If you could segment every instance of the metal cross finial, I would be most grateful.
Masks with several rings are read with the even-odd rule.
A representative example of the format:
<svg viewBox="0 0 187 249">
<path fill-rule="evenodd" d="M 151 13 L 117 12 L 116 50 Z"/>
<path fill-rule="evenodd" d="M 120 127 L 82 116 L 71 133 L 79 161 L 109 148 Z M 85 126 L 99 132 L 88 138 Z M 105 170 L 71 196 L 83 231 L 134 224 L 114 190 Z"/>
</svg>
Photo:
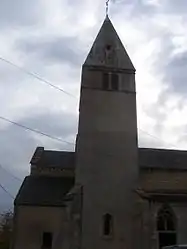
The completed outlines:
<svg viewBox="0 0 187 249">
<path fill-rule="evenodd" d="M 111 0 L 106 0 L 106 16 L 108 16 L 109 5 L 109 1 Z"/>
</svg>

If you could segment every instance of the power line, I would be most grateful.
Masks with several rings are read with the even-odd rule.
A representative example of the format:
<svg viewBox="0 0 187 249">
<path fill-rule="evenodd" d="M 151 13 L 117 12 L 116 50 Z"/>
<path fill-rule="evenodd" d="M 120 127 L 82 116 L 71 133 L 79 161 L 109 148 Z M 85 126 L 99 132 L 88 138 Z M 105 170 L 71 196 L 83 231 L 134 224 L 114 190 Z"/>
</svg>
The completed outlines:
<svg viewBox="0 0 187 249">
<path fill-rule="evenodd" d="M 44 79 L 39 76 L 35 73 L 29 71 L 17 65 L 9 60 L 6 59 L 2 57 L 0 57 L 0 60 L 10 65 L 15 67 L 23 72 L 28 75 L 34 77 L 44 83 L 72 97 L 76 98 L 77 97 L 59 87 Z M 25 126 L 17 123 L 13 121 L 7 119 L 3 117 L 0 117 L 2 119 L 6 121 L 21 127 L 25 129 L 29 130 L 33 132 L 35 132 L 41 135 L 46 136 L 52 139 L 58 140 L 58 141 L 70 144 L 74 144 L 69 142 L 68 142 L 61 139 L 57 138 L 45 133 L 39 131 Z M 176 146 L 170 143 L 167 143 L 163 140 L 141 129 L 138 129 L 141 131 L 151 137 L 171 146 L 178 149 Z"/>
<path fill-rule="evenodd" d="M 40 135 L 42 135 L 54 140 L 64 143 L 72 145 L 76 145 L 75 144 L 74 142 L 71 142 L 64 140 L 61 139 L 53 136 L 49 134 L 43 132 L 26 126 L 19 123 L 11 120 L 7 118 L 0 116 L 0 120 L 1 119 L 12 124 L 13 124 L 26 130 L 28 130 L 32 132 L 36 133 Z M 162 142 L 169 145 L 170 144 L 168 143 L 167 143 L 163 140 L 145 131 L 141 129 L 138 129 L 143 132 L 149 136 Z M 171 146 L 178 149 L 175 145 L 171 144 L 170 145 Z M 110 156 L 112 156 L 111 154 Z"/>
<path fill-rule="evenodd" d="M 16 122 L 10 120 L 6 118 L 0 116 L 0 120 L 1 119 L 10 123 L 18 126 L 25 129 L 39 134 L 61 142 L 66 143 L 73 145 L 75 145 L 75 143 L 70 142 L 54 137 L 50 135 L 34 129 L 28 127 Z M 13 195 L 1 184 L 0 183 L 0 188 L 12 199 L 14 199 Z M 165 141 L 145 131 L 141 129 L 138 129 L 153 138 L 163 142 L 165 143 Z M 116 155 L 107 153 L 105 153 L 97 151 L 96 153 L 110 157 L 116 157 Z M 4 169 L 0 163 L 0 167 L 14 178 L 17 180 L 22 181 L 21 179 L 15 176 L 8 171 Z M 174 148 L 178 148 L 176 146 L 171 144 Z"/>
<path fill-rule="evenodd" d="M 10 197 L 12 198 L 10 199 L 14 199 L 13 195 L 7 190 L 6 189 L 0 182 L 0 188 Z"/>
<path fill-rule="evenodd" d="M 28 75 L 33 77 L 46 84 L 50 86 L 51 87 L 55 88 L 55 89 L 60 91 L 74 98 L 78 98 L 77 97 L 70 93 L 55 85 L 50 82 L 49 81 L 42 78 L 38 75 L 35 73 L 29 71 L 23 68 L 8 60 L 3 58 L 4 57 L 0 57 L 0 60 L 14 67 L 15 67 L 23 72 Z"/>
<path fill-rule="evenodd" d="M 177 149 L 178 149 L 176 146 L 170 143 L 165 142 L 163 139 L 159 138 L 158 137 L 147 132 L 139 128 L 140 131 L 155 139 L 158 139 L 156 140 L 163 142 L 161 143 L 167 144 Z"/>
<path fill-rule="evenodd" d="M 26 130 L 32 131 L 33 132 L 47 137 L 54 140 L 64 143 L 72 145 L 76 144 L 75 143 L 60 139 L 60 138 L 52 136 L 53 135 L 48 134 L 32 128 L 26 126 L 16 122 L 4 117 L 0 116 L 0 119 L 15 125 L 22 128 Z"/>
<path fill-rule="evenodd" d="M 12 177 L 18 181 L 21 181 L 22 183 L 22 179 L 21 179 L 14 175 L 9 171 L 5 169 L 2 165 L 3 164 L 0 164 L 0 168 Z"/>
<path fill-rule="evenodd" d="M 20 124 L 7 119 L 3 117 L 0 117 L 2 119 L 6 121 L 21 127 L 25 129 L 29 130 L 33 132 L 36 132 L 42 135 L 49 137 L 53 139 L 60 140 L 62 142 L 70 143 L 70 144 L 74 144 L 76 143 L 71 143 L 60 139 L 53 137 L 50 135 L 44 133 L 27 127 Z M 15 199 L 11 193 L 0 183 L 0 187 L 11 199 Z M 152 135 L 145 131 L 141 129 L 139 130 L 141 131 L 152 137 L 161 141 L 165 143 L 165 141 L 153 135 Z M 18 180 L 21 181 L 22 181 L 22 180 L 16 177 L 12 174 L 3 168 L 1 164 L 0 163 L 0 167 L 13 177 Z M 105 153 L 100 152 L 98 153 L 109 157 L 113 157 L 116 155 Z M 176 146 L 172 145 L 172 146 L 176 148 Z"/>
</svg>

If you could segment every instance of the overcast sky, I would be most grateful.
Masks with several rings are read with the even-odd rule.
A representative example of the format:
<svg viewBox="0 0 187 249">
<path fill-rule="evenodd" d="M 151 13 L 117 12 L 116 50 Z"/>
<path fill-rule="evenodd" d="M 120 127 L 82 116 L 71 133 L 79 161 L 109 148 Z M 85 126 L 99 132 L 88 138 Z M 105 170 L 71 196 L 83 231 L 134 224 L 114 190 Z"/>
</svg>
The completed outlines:
<svg viewBox="0 0 187 249">
<path fill-rule="evenodd" d="M 59 87 L 73 94 L 76 98 L 67 95 L 26 74 L 14 67 L 0 60 L 0 115 L 14 121 L 49 134 L 67 141 L 74 141 L 77 130 L 77 121 L 81 66 L 105 17 L 105 0 L 0 0 L 0 56 L 31 72 L 35 73 Z M 138 122 L 139 132 L 139 146 L 144 147 L 171 148 L 187 149 L 187 99 L 187 65 L 187 34 L 186 30 L 187 22 L 187 0 L 117 0 L 110 3 L 110 17 L 136 68 Z M 73 146 L 44 137 L 25 130 L 0 119 L 0 163 L 7 172 L 0 167 L 0 182 L 14 197 L 22 181 L 11 176 L 8 172 L 22 179 L 29 173 L 29 163 L 36 146 L 43 146 L 47 149 L 73 150 Z M 10 204 L 12 200 L 5 192 L 0 189 L 0 209 Z"/>
</svg>

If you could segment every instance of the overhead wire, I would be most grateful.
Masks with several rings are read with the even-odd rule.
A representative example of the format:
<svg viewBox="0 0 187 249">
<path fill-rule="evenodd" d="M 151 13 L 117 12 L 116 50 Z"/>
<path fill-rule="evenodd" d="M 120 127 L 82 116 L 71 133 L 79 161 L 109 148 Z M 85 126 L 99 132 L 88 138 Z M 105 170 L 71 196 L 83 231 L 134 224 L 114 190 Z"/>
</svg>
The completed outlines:
<svg viewBox="0 0 187 249">
<path fill-rule="evenodd" d="M 61 88 L 53 84 L 49 81 L 45 79 L 44 79 L 37 74 L 25 69 L 6 59 L 2 57 L 0 57 L 0 60 L 18 69 L 24 73 L 32 77 L 33 77 L 49 86 L 65 94 L 74 98 L 78 98 L 77 97 Z M 10 123 L 26 130 L 30 131 L 57 141 L 60 142 L 72 145 L 75 145 L 75 143 L 64 140 L 60 139 L 62 138 L 55 137 L 47 133 L 31 128 L 17 122 L 11 120 L 2 116 L 0 116 L 0 119 Z M 145 131 L 141 129 L 138 129 L 142 132 L 153 138 L 158 140 L 161 141 L 166 144 L 165 141 Z M 13 199 L 14 199 L 13 195 L 0 183 L 0 187 L 7 195 Z M 0 168 L 1 168 L 9 174 L 15 179 L 19 181 L 23 181 L 21 179 L 15 176 L 8 171 L 0 164 Z M 169 145 L 175 148 L 177 148 L 176 146 L 170 143 L 166 143 Z M 107 156 L 114 156 L 116 155 L 109 154 L 104 153 L 106 157 Z M 104 154 L 102 153 L 104 152 L 99 152 L 99 154 Z"/>
<path fill-rule="evenodd" d="M 52 139 L 54 139 L 61 142 L 66 143 L 73 145 L 75 145 L 75 143 L 69 142 L 68 141 L 57 138 L 50 135 L 42 132 L 25 126 L 21 124 L 8 119 L 1 116 L 0 115 L 0 119 L 11 123 L 27 130 L 38 133 L 38 134 L 46 136 Z M 165 141 L 145 131 L 141 129 L 138 129 L 143 132 L 149 136 L 160 141 L 161 141 L 165 143 Z M 0 183 L 0 188 L 8 195 L 13 199 L 14 199 L 13 195 L 1 184 Z M 15 176 L 4 168 L 0 163 L 0 168 L 1 168 L 9 174 L 15 179 L 19 181 L 23 181 L 21 179 Z M 97 153 L 103 156 L 114 157 L 116 157 L 116 155 L 107 153 L 105 153 L 97 151 L 96 153 Z M 169 145 L 171 145 L 176 148 L 176 146 L 171 144 Z"/>
<path fill-rule="evenodd" d="M 145 131 L 140 128 L 137 130 L 139 130 L 149 136 L 159 141 L 172 147 L 176 149 L 179 149 L 176 147 L 177 146 L 171 143 L 166 142 L 162 139 Z"/>
<path fill-rule="evenodd" d="M 12 199 L 16 198 L 3 186 L 0 182 L 0 187 L 10 198 L 11 196 L 11 200 Z"/>
<path fill-rule="evenodd" d="M 36 78 L 37 79 L 50 86 L 72 97 L 76 98 L 77 97 L 70 93 L 55 85 L 39 76 L 35 73 L 29 71 L 24 68 L 21 67 L 17 65 L 11 61 L 0 56 L 0 60 L 10 65 L 15 67 L 23 72 L 25 72 L 24 73 Z M 6 121 L 28 130 L 35 132 L 41 135 L 46 136 L 52 139 L 65 143 L 70 144 L 74 144 L 63 140 L 56 137 L 54 137 L 46 133 L 30 128 L 16 122 L 15 122 L 3 117 L 0 117 L 0 119 L 4 119 Z M 163 140 L 141 129 L 139 129 L 139 130 L 148 135 L 160 141 L 164 142 L 164 143 L 169 145 L 175 148 L 177 148 L 176 146 L 170 143 L 167 143 Z M 108 2 L 110 1 L 106 1 L 106 5 Z"/>
<path fill-rule="evenodd" d="M 25 126 L 21 124 L 10 120 L 6 118 L 0 116 L 0 119 L 11 123 L 27 130 L 38 133 L 38 134 L 46 136 L 52 139 L 54 139 L 61 142 L 66 143 L 73 145 L 75 145 L 75 143 L 64 140 L 57 138 L 45 133 L 39 131 Z M 0 183 L 0 188 L 12 199 L 14 199 L 13 195 Z M 165 143 L 165 141 L 145 131 L 141 129 L 138 129 L 141 131 L 145 133 L 153 138 L 154 138 Z M 97 153 L 103 156 L 114 157 L 116 158 L 116 155 L 107 153 L 105 153 L 97 151 L 96 153 Z M 1 164 L 0 163 L 0 168 L 1 168 L 9 174 L 14 178 L 19 181 L 23 181 L 21 179 L 15 176 L 11 173 L 3 168 Z M 176 146 L 172 145 L 172 146 L 176 148 Z"/>
<path fill-rule="evenodd" d="M 73 145 L 74 147 L 75 144 L 76 143 L 65 140 L 61 139 L 62 138 L 55 137 L 47 133 L 42 132 L 42 131 L 31 128 L 17 122 L 11 120 L 2 116 L 0 116 L 0 119 L 10 123 L 26 130 L 36 133 L 40 135 L 45 136 L 51 139 L 55 140 L 59 142 L 65 143 L 71 145 Z M 138 129 L 143 132 L 149 136 L 160 141 L 165 144 L 170 144 L 168 143 L 167 143 L 163 140 L 145 131 L 141 129 Z M 171 146 L 175 148 L 178 148 L 175 145 L 171 144 L 170 145 Z M 110 155 L 111 157 L 111 154 Z"/>
<path fill-rule="evenodd" d="M 77 97 L 72 94 L 53 84 L 47 80 L 44 79 L 35 73 L 29 71 L 17 65 L 9 60 L 5 59 L 1 55 L 0 60 L 20 70 L 24 73 L 30 76 L 35 78 L 51 87 L 52 87 L 57 90 L 72 97 L 76 98 Z M 75 145 L 75 143 L 67 141 L 57 137 L 55 137 L 49 134 L 26 126 L 17 122 L 11 120 L 2 116 L 0 116 L 0 119 L 27 130 L 49 138 L 57 141 L 60 142 L 72 145 Z M 175 148 L 177 148 L 176 146 L 170 143 L 167 143 L 163 140 L 141 129 L 138 129 L 142 132 L 153 138 L 158 140 Z M 11 196 L 11 198 L 15 198 L 1 185 L 0 186 L 4 191 L 5 192 Z M 99 152 L 99 154 L 105 154 L 105 156 L 116 156 L 108 153 Z M 6 171 L 8 173 L 17 180 L 22 181 L 22 180 L 12 175 L 10 172 Z M 5 170 L 2 166 L 1 164 L 0 167 L 4 170 Z"/>
<path fill-rule="evenodd" d="M 41 131 L 31 128 L 17 122 L 11 120 L 2 116 L 0 116 L 0 119 L 10 123 L 17 126 L 29 131 L 39 134 L 43 136 L 45 136 L 51 139 L 64 143 L 72 145 L 75 145 L 73 144 L 75 143 L 71 142 L 64 140 L 60 139 L 62 138 L 55 137 L 47 133 L 45 133 Z"/>
<path fill-rule="evenodd" d="M 12 199 L 16 198 L 14 197 L 12 197 L 14 196 L 0 183 L 0 188 Z M 8 171 L 4 169 L 4 166 L 3 168 L 1 164 L 0 163 L 0 168 L 2 168 L 4 170 L 14 178 L 17 180 L 22 181 L 21 179 L 15 176 Z M 95 152 L 105 156 L 112 157 L 116 157 L 116 155 L 107 153 L 99 152 L 97 152 L 99 151 Z M 139 129 L 143 132 L 150 136 L 163 142 L 166 142 L 162 140 L 157 137 L 152 135 L 147 132 L 143 131 L 145 130 Z M 35 132 L 35 130 L 29 128 L 21 125 L 21 127 L 19 123 L 19 125 L 20 127 L 28 129 Z M 17 125 L 17 123 L 9 120 L 9 122 L 10 122 Z M 40 132 L 39 133 L 43 135 L 45 134 L 41 132 Z M 54 139 L 54 137 L 51 137 L 49 134 L 49 137 Z M 63 142 L 65 142 L 69 143 L 68 141 L 64 141 L 63 139 Z M 72 144 L 76 145 L 75 144 L 75 143 L 71 143 Z M 173 145 L 171 145 L 174 147 L 177 147 Z M 38 134 L 38 131 L 37 132 Z"/>
<path fill-rule="evenodd" d="M 2 57 L 0 57 L 0 60 L 14 67 L 15 67 L 20 70 L 26 74 L 35 78 L 51 87 L 52 87 L 57 90 L 63 92 L 63 93 L 68 95 L 74 98 L 78 98 L 77 97 L 67 91 L 66 91 L 59 87 L 53 84 L 47 80 L 44 79 L 37 74 L 29 71 L 24 68 L 21 67 L 17 65 L 9 60 L 6 59 Z"/>
<path fill-rule="evenodd" d="M 3 167 L 1 163 L 0 165 L 0 169 L 1 169 L 9 175 L 16 180 L 21 182 L 23 180 L 13 174 L 8 170 Z"/>
<path fill-rule="evenodd" d="M 21 179 L 14 175 L 9 171 L 5 169 L 2 165 L 3 164 L 0 164 L 0 168 L 8 174 L 13 178 L 20 182 L 22 182 L 22 179 Z M 15 197 L 3 186 L 0 182 L 0 188 L 10 197 L 12 198 L 10 199 L 15 199 Z"/>
</svg>

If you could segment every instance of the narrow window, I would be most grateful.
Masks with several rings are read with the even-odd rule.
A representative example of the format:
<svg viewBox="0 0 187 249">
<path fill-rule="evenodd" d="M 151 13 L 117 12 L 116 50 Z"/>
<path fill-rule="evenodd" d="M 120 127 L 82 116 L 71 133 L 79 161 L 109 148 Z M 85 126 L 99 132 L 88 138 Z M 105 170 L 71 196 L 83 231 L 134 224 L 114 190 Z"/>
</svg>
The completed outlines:
<svg viewBox="0 0 187 249">
<path fill-rule="evenodd" d="M 109 214 L 105 214 L 103 218 L 103 234 L 104 236 L 108 236 L 111 235 L 112 231 L 112 216 Z"/>
<path fill-rule="evenodd" d="M 42 245 L 42 249 L 51 249 L 52 247 L 52 233 L 48 232 L 44 232 L 43 234 Z"/>
<path fill-rule="evenodd" d="M 161 207 L 162 208 L 158 211 L 157 218 L 157 225 L 158 237 L 159 247 L 160 249 L 166 246 L 168 246 L 173 245 L 177 243 L 177 238 L 176 225 L 176 221 L 177 223 L 176 217 L 173 211 L 168 205 L 165 205 Z"/>
<path fill-rule="evenodd" d="M 108 90 L 109 88 L 109 74 L 107 73 L 103 73 L 103 90 Z"/>
<path fill-rule="evenodd" d="M 162 231 L 175 231 L 175 219 L 174 215 L 171 210 L 167 207 L 163 207 L 163 208 L 159 210 L 157 220 L 157 230 Z"/>
<path fill-rule="evenodd" d="M 111 88 L 112 90 L 116 90 L 117 91 L 119 87 L 119 79 L 118 74 L 112 74 L 111 77 Z"/>
</svg>

